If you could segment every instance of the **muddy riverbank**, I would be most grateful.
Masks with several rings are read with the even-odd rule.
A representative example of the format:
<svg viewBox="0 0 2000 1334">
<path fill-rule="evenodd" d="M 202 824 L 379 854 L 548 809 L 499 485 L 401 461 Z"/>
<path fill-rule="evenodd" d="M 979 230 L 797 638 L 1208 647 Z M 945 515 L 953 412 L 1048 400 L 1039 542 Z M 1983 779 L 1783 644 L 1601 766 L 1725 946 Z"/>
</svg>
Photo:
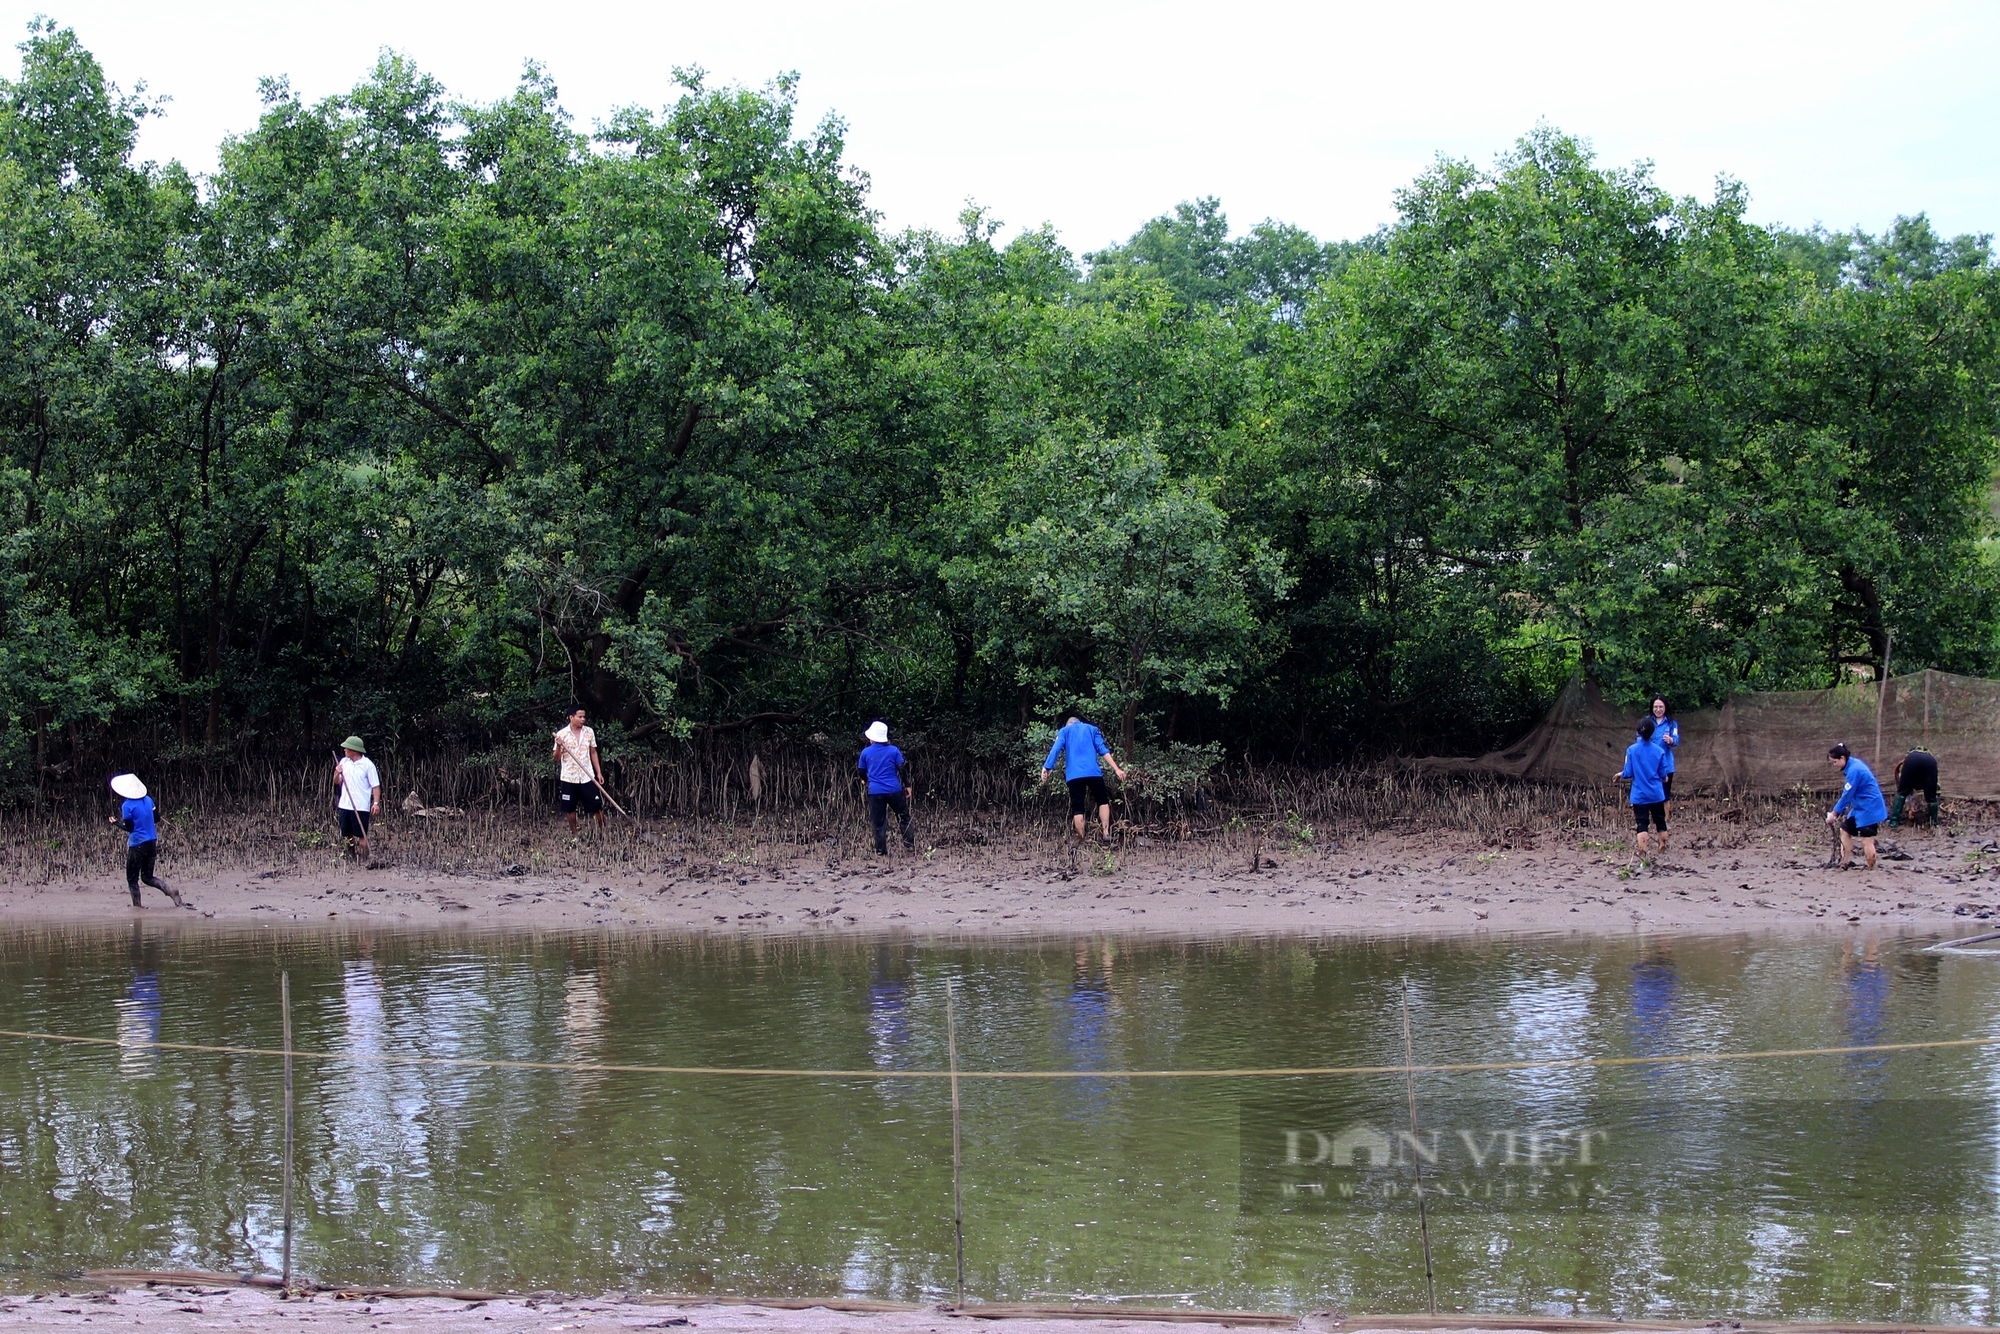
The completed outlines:
<svg viewBox="0 0 2000 1334">
<path fill-rule="evenodd" d="M 1134 835 L 1109 848 L 1066 846 L 1054 837 L 876 855 L 852 844 L 762 846 L 751 839 L 696 848 L 667 834 L 599 857 L 589 843 L 547 838 L 556 854 L 509 865 L 447 870 L 399 863 L 393 834 L 373 864 L 323 851 L 231 866 L 178 864 L 169 839 L 160 868 L 193 907 L 184 913 L 150 890 L 143 910 L 128 907 L 119 864 L 107 855 L 97 873 L 0 882 L 0 921 L 146 919 L 379 922 L 384 925 L 655 929 L 724 933 L 941 933 L 988 936 L 1105 931 L 1214 935 L 1220 933 L 1715 932 L 1786 927 L 1866 925 L 1915 930 L 1969 928 L 2000 911 L 2000 828 L 1967 821 L 1937 832 L 1909 828 L 1886 840 L 1875 871 L 1827 869 L 1830 841 L 1823 825 L 1807 816 L 1749 827 L 1689 821 L 1664 857 L 1637 858 L 1627 831 L 1514 831 L 1488 838 L 1438 830 L 1383 831 L 1307 841 L 1277 834 L 1222 853 Z"/>
<path fill-rule="evenodd" d="M 1229 1321 L 1216 1312 L 1178 1311 L 1126 1318 L 1103 1312 L 1068 1318 L 1010 1310 L 1004 1319 L 980 1319 L 975 1308 L 962 1315 L 937 1306 L 868 1310 L 709 1304 L 643 1298 L 554 1296 L 508 1297 L 484 1301 L 367 1298 L 325 1293 L 287 1300 L 258 1289 L 139 1287 L 0 1297 L 0 1323 L 36 1327 L 183 1334 L 220 1329 L 418 1330 L 436 1334 L 524 1334 L 548 1330 L 610 1333 L 628 1330 L 686 1329 L 715 1334 L 975 1334 L 1155 1334 L 1173 1324 L 1186 1328 L 1288 1328 L 1323 1334 L 1368 1334 L 1372 1331 L 1450 1330 L 1452 1334 L 1591 1334 L 1595 1331 L 1704 1329 L 1700 1323 L 1530 1318 L 1516 1325 L 1504 1317 L 1345 1317 L 1330 1311 L 1296 1318 L 1271 1316 Z M 1886 1333 L 1911 1326 L 1839 1326 L 1729 1322 L 1745 1334 Z M 1952 1334 L 1934 1326 L 1930 1334 Z"/>
</svg>

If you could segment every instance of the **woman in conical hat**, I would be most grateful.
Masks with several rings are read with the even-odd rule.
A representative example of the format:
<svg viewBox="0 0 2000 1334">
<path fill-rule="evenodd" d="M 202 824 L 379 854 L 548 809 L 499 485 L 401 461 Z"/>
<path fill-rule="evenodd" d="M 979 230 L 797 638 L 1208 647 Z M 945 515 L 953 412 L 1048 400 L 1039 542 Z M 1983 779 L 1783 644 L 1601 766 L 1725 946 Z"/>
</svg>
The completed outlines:
<svg viewBox="0 0 2000 1334">
<path fill-rule="evenodd" d="M 157 807 L 142 781 L 130 772 L 113 776 L 109 781 L 110 788 L 122 801 L 120 814 L 109 818 L 111 824 L 121 826 L 128 836 L 126 872 L 132 907 L 144 907 L 139 887 L 142 881 L 167 896 L 178 906 L 186 906 L 179 893 L 154 877 L 158 850 L 157 831 Z"/>
</svg>

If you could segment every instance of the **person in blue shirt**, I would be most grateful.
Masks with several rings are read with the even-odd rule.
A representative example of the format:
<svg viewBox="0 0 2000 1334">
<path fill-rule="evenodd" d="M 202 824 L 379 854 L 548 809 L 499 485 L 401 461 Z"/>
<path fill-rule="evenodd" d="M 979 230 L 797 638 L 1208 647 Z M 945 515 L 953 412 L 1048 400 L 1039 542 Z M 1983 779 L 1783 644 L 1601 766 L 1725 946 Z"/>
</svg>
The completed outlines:
<svg viewBox="0 0 2000 1334">
<path fill-rule="evenodd" d="M 1079 839 L 1087 838 L 1088 813 L 1094 805 L 1106 843 L 1110 840 L 1110 794 L 1104 782 L 1100 760 L 1107 761 L 1122 783 L 1128 779 L 1126 773 L 1118 764 L 1099 728 L 1072 715 L 1057 734 L 1043 766 L 1040 782 L 1046 783 L 1060 759 L 1063 765 L 1071 806 L 1072 824 Z"/>
<path fill-rule="evenodd" d="M 1632 783 L 1630 800 L 1635 820 L 1637 847 L 1642 856 L 1649 855 L 1649 824 L 1659 831 L 1659 851 L 1663 856 L 1667 849 L 1666 791 L 1664 781 L 1665 751 L 1655 743 L 1655 719 L 1649 715 L 1640 720 L 1637 731 L 1638 739 L 1627 749 L 1624 766 L 1615 778 Z"/>
<path fill-rule="evenodd" d="M 114 794 L 123 799 L 119 815 L 110 817 L 110 824 L 121 826 L 128 835 L 126 872 L 132 907 L 144 908 L 139 886 L 142 881 L 170 898 L 178 908 L 186 906 L 178 892 L 156 879 L 155 872 L 158 847 L 156 822 L 157 808 L 142 781 L 132 773 L 114 775 L 109 784 Z"/>
<path fill-rule="evenodd" d="M 1841 796 L 1827 816 L 1827 824 L 1839 826 L 1841 869 L 1850 869 L 1853 841 L 1860 839 L 1867 869 L 1874 869 L 1877 859 L 1876 837 L 1879 824 L 1887 818 L 1888 812 L 1880 785 L 1869 767 L 1851 752 L 1843 742 L 1830 747 L 1828 758 L 1843 770 L 1843 788 Z"/>
<path fill-rule="evenodd" d="M 1671 815 L 1674 775 L 1676 768 L 1676 751 L 1680 741 L 1680 730 L 1677 722 L 1671 717 L 1668 703 L 1663 696 L 1655 695 L 1650 703 L 1655 725 L 1652 741 L 1662 749 L 1665 759 L 1663 786 L 1666 814 Z"/>
<path fill-rule="evenodd" d="M 888 743 L 889 729 L 885 721 L 875 719 L 863 734 L 870 744 L 860 752 L 857 767 L 866 777 L 868 810 L 878 855 L 887 855 L 887 814 L 892 809 L 898 814 L 902 840 L 906 849 L 914 849 L 909 800 L 914 794 L 908 780 L 907 761 L 900 749 Z"/>
</svg>

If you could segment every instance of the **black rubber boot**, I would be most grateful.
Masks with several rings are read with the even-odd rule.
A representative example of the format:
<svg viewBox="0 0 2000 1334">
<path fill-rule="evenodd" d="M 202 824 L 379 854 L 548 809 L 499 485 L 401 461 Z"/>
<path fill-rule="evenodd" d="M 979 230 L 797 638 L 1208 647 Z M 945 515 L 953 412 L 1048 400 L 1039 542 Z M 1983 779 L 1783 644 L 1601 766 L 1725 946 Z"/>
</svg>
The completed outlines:
<svg viewBox="0 0 2000 1334">
<path fill-rule="evenodd" d="M 1888 824 L 1892 829 L 1900 828 L 1907 799 L 1905 794 L 1897 794 L 1894 798 Z"/>
<path fill-rule="evenodd" d="M 1928 802 L 1927 808 L 1929 823 L 1934 830 L 1940 825 L 1940 802 Z"/>
<path fill-rule="evenodd" d="M 134 908 L 143 908 L 143 903 L 141 895 L 136 886 L 132 886 L 130 891 L 131 903 Z"/>
</svg>

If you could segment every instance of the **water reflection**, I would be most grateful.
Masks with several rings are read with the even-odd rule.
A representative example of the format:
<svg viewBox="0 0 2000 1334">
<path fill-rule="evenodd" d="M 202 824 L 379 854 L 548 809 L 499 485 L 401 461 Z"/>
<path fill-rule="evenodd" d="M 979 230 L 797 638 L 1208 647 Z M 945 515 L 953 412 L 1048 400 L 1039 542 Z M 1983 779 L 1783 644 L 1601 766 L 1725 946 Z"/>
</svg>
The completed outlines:
<svg viewBox="0 0 2000 1334">
<path fill-rule="evenodd" d="M 956 978 L 961 1062 L 969 1069 L 1090 1071 L 1086 1079 L 965 1084 L 969 1285 L 989 1301 L 1082 1293 L 1190 1293 L 1203 1305 L 1419 1309 L 1424 1296 L 1409 1177 L 1418 1151 L 1434 1189 L 1431 1238 L 1447 1307 L 1517 1312 L 1976 1321 L 1993 1312 L 1991 1257 L 2000 1253 L 2000 1050 L 1931 1050 L 1704 1065 L 1645 1065 L 1427 1075 L 1416 1081 L 1424 1131 L 1412 1146 L 1400 1076 L 1127 1082 L 1119 1068 L 1381 1065 L 1401 1059 L 1404 983 L 1420 1060 L 1447 1063 L 1871 1045 L 1994 1032 L 2000 966 L 1919 955 L 1897 938 L 1493 943 L 1083 940 L 1002 945 L 530 935 L 0 931 L 0 1028 L 115 1036 L 114 1049 L 0 1045 L 0 1247 L 46 1274 L 113 1265 L 267 1268 L 275 1263 L 280 1084 L 273 1061 L 137 1046 L 154 1041 L 275 1046 L 277 971 L 291 972 L 298 1047 L 350 1055 L 901 1071 L 943 1066 L 944 977 Z M 370 1282 L 935 1297 L 951 1290 L 949 1092 L 940 1081 L 903 1078 L 774 1080 L 358 1062 L 300 1064 L 300 1260 L 308 1274 Z M 1386 1143 L 1357 1162 L 1334 1145 Z"/>
<path fill-rule="evenodd" d="M 149 1048 L 161 1037 L 162 1003 L 156 949 L 136 922 L 131 929 L 128 953 L 131 976 L 124 995 L 112 1000 L 116 1038 L 121 1048 L 119 1071 L 126 1078 L 146 1078 L 157 1070 L 157 1052 Z"/>
<path fill-rule="evenodd" d="M 606 1005 L 600 972 L 594 968 L 580 968 L 563 978 L 561 1020 L 563 1060 L 580 1064 L 601 1063 L 606 1022 Z M 595 1072 L 570 1072 L 569 1085 L 578 1095 L 593 1090 L 601 1084 L 603 1076 Z"/>
<path fill-rule="evenodd" d="M 1630 966 L 1629 1026 L 1633 1055 L 1658 1056 L 1674 1053 L 1674 1013 L 1681 986 L 1670 943 L 1649 941 L 1643 948 L 1642 957 Z"/>
<path fill-rule="evenodd" d="M 345 1235 L 342 1261 L 388 1265 L 401 1261 L 394 1220 L 412 1216 L 420 1199 L 411 1189 L 430 1172 L 429 1147 L 423 1132 L 427 1093 L 422 1073 L 408 1066 L 370 1063 L 370 1059 L 402 1052 L 391 1021 L 382 964 L 375 956 L 373 939 L 364 935 L 355 942 L 355 956 L 339 961 L 338 1028 L 327 1032 L 332 1047 L 365 1060 L 326 1066 L 311 1080 L 323 1099 L 323 1154 L 301 1161 L 313 1178 L 308 1207 L 318 1223 L 338 1226 Z"/>
<path fill-rule="evenodd" d="M 1112 984 L 1115 948 L 1109 940 L 1085 941 L 1075 944 L 1069 985 L 1053 1011 L 1059 1069 L 1102 1070 L 1113 1066 L 1111 1045 L 1115 1024 Z M 1104 1080 L 1065 1081 L 1066 1114 L 1070 1119 L 1088 1122 L 1099 1120 L 1109 1106 L 1110 1086 Z"/>
<path fill-rule="evenodd" d="M 1675 1020 L 1683 986 L 1669 941 L 1649 939 L 1641 945 L 1641 956 L 1628 969 L 1627 1033 L 1632 1056 L 1663 1057 L 1684 1050 Z M 1647 1130 L 1660 1130 L 1664 1124 L 1676 1120 L 1676 1094 L 1680 1092 L 1684 1068 L 1665 1064 L 1637 1066 L 1636 1074 L 1656 1109 L 1647 1120 Z"/>
<path fill-rule="evenodd" d="M 1871 937 L 1860 943 L 1850 943 L 1844 948 L 1840 964 L 1845 994 L 1844 1028 L 1848 1046 L 1874 1046 L 1884 1043 L 1889 978 L 1879 955 L 1878 941 Z M 1883 1053 L 1858 1053 L 1846 1059 L 1849 1069 L 1855 1071 L 1880 1071 L 1888 1065 L 1888 1055 Z M 1857 1081 L 1871 1089 L 1879 1086 L 1879 1080 Z"/>
<path fill-rule="evenodd" d="M 867 1028 L 871 1041 L 873 1063 L 879 1068 L 888 1069 L 903 1064 L 912 1037 L 909 1008 L 911 981 L 908 956 L 903 949 L 884 942 L 876 946 L 869 987 Z"/>
<path fill-rule="evenodd" d="M 1508 1033 L 1508 1060 L 1573 1060 L 1597 1054 L 1602 1045 L 1597 1028 L 1600 1017 L 1596 1007 L 1598 978 L 1581 960 L 1542 968 L 1510 980 L 1501 1017 Z M 1509 1079 L 1514 1095 L 1554 1112 L 1587 1092 L 1599 1077 L 1589 1068 L 1558 1068 L 1514 1072 Z M 1441 998 L 1432 998 L 1431 1009 L 1442 1003 Z"/>
<path fill-rule="evenodd" d="M 153 972 L 134 973 L 125 995 L 112 1001 L 115 1010 L 117 1039 L 122 1048 L 119 1065 L 121 1073 L 129 1078 L 150 1076 L 156 1070 L 157 1052 L 147 1046 L 160 1041 L 162 1009 L 159 976 Z"/>
</svg>

